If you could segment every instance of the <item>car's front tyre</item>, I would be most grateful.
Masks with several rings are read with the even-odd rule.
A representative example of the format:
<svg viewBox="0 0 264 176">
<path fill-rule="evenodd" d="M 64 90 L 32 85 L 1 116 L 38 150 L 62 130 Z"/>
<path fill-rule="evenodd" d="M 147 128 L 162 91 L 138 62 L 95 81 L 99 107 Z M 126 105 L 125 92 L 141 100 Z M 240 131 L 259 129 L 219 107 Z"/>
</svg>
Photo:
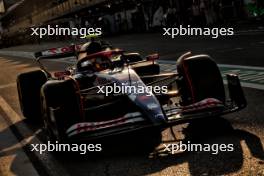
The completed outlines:
<svg viewBox="0 0 264 176">
<path fill-rule="evenodd" d="M 56 140 L 60 142 L 67 140 L 66 130 L 72 125 L 76 123 L 81 121 L 82 114 L 81 105 L 81 101 L 79 93 L 73 80 L 69 79 L 69 80 L 58 81 L 52 80 L 54 81 L 48 81 L 42 88 L 41 92 L 43 99 L 43 117 L 46 130 L 50 139 L 54 141 Z"/>
</svg>

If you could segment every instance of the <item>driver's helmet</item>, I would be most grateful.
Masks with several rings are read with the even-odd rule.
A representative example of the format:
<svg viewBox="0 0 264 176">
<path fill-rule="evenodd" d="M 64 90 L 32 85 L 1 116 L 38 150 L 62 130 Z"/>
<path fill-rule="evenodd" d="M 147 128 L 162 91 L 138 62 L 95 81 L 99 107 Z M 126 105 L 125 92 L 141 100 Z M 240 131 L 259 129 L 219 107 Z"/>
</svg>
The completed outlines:
<svg viewBox="0 0 264 176">
<path fill-rule="evenodd" d="M 78 56 L 78 60 L 83 58 L 91 54 L 99 52 L 103 50 L 103 49 L 100 42 L 94 41 L 90 42 L 88 42 L 82 45 L 79 51 L 80 52 Z"/>
<path fill-rule="evenodd" d="M 101 41 L 95 41 L 94 39 L 82 45 L 79 51 L 78 60 L 88 56 L 89 55 L 99 52 L 110 49 L 113 47 L 107 42 L 103 41 L 99 40 Z"/>
<path fill-rule="evenodd" d="M 84 49 L 85 49 L 85 50 L 87 54 L 91 54 L 96 53 L 102 51 L 102 46 L 100 42 L 96 41 L 93 41 L 89 43 L 85 43 L 87 44 Z"/>
</svg>

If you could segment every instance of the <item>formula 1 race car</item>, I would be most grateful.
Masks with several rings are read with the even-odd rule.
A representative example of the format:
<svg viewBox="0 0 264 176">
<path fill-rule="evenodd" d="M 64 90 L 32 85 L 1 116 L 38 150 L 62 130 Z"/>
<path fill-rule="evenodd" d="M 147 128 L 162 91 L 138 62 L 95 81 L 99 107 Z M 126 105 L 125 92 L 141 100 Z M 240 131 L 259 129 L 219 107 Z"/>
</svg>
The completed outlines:
<svg viewBox="0 0 264 176">
<path fill-rule="evenodd" d="M 76 45 L 60 48 L 55 48 L 35 53 L 36 58 L 40 65 L 40 70 L 20 74 L 17 78 L 17 86 L 20 103 L 23 114 L 29 120 L 43 122 L 49 138 L 62 142 L 89 140 L 140 130 L 147 130 L 151 128 L 162 130 L 177 124 L 195 119 L 221 115 L 237 111 L 245 107 L 247 103 L 237 75 L 231 74 L 226 75 L 229 93 L 229 97 L 227 99 L 222 77 L 217 65 L 208 55 L 194 55 L 187 53 L 181 56 L 176 62 L 177 72 L 165 73 L 160 73 L 160 67 L 157 61 L 159 54 L 153 54 L 143 58 L 137 53 L 127 53 L 119 49 L 115 49 L 110 45 L 101 41 L 92 41 L 80 46 Z M 59 58 L 67 56 L 76 56 L 77 60 L 75 64 L 64 71 L 49 73 L 39 60 L 47 58 Z"/>
</svg>

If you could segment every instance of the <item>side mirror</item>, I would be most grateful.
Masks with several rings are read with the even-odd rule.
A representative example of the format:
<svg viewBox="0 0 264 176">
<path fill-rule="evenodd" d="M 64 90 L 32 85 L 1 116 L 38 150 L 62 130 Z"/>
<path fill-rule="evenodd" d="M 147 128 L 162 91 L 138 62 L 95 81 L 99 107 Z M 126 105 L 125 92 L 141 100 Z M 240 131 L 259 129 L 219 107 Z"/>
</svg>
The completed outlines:
<svg viewBox="0 0 264 176">
<path fill-rule="evenodd" d="M 159 59 L 159 55 L 160 54 L 156 53 L 154 54 L 153 54 L 146 56 L 146 60 L 149 61 L 153 61 L 153 62 L 158 59 Z"/>
</svg>

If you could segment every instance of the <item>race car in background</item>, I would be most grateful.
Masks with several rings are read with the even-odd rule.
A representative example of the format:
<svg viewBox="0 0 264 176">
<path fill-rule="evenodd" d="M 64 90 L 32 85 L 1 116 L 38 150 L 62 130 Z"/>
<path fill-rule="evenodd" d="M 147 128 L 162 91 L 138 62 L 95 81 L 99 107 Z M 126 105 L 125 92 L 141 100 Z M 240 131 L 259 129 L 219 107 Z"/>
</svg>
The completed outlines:
<svg viewBox="0 0 264 176">
<path fill-rule="evenodd" d="M 228 84 L 229 96 L 227 99 L 226 95 L 223 80 L 217 65 L 208 55 L 193 55 L 190 53 L 186 53 L 176 60 L 177 72 L 165 73 L 160 73 L 160 68 L 157 60 L 159 54 L 152 54 L 144 58 L 137 53 L 127 53 L 122 50 L 114 48 L 106 42 L 100 41 L 92 41 L 79 46 L 74 45 L 62 48 L 55 48 L 35 53 L 36 58 L 40 65 L 40 69 L 18 75 L 17 80 L 17 87 L 21 109 L 26 119 L 33 121 L 40 121 L 44 124 L 48 137 L 54 141 L 67 142 L 88 140 L 132 132 L 139 130 L 145 131 L 151 129 L 157 129 L 159 132 L 171 126 L 195 119 L 217 116 L 237 111 L 245 107 L 247 103 L 237 75 L 231 74 L 226 75 Z M 143 92 L 139 93 L 131 92 L 107 95 L 99 91 L 104 86 L 126 85 L 138 87 L 142 86 L 146 88 L 150 86 L 165 86 L 168 88 L 166 92 L 158 93 Z M 75 65 L 64 70 L 51 73 L 41 64 L 41 59 L 62 58 L 68 56 L 73 56 L 77 57 Z"/>
</svg>

